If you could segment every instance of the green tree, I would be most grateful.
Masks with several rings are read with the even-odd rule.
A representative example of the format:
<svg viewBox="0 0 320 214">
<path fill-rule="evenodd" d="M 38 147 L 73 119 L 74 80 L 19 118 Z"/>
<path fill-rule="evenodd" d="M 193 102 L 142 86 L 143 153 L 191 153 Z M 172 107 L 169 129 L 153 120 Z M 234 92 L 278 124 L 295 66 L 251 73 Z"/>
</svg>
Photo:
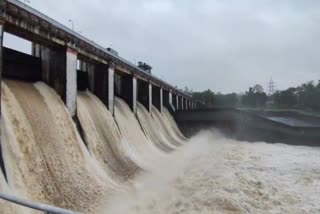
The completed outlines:
<svg viewBox="0 0 320 214">
<path fill-rule="evenodd" d="M 210 106 L 214 105 L 215 100 L 215 96 L 214 92 L 212 92 L 209 88 L 208 90 L 201 92 L 193 92 L 193 94 L 192 94 L 195 99 L 200 100 L 206 104 L 206 105 Z"/>
<path fill-rule="evenodd" d="M 278 107 L 292 108 L 305 110 L 320 111 L 320 80 L 316 85 L 313 81 L 309 81 L 309 82 L 301 84 L 300 86 L 296 87 L 291 87 L 285 90 L 276 92 L 273 97 L 274 99 L 275 106 Z"/>
<path fill-rule="evenodd" d="M 273 96 L 275 105 L 279 107 L 284 107 L 288 108 L 289 107 L 293 107 L 297 106 L 298 102 L 297 93 L 297 88 L 291 87 L 286 90 L 281 91 L 277 91 Z"/>
<path fill-rule="evenodd" d="M 305 83 L 300 86 L 297 87 L 298 104 L 300 108 L 302 108 L 308 110 L 312 110 L 319 111 L 320 109 L 320 90 L 319 81 L 317 85 L 315 85 L 313 81 L 308 81 L 310 82 Z"/>
<path fill-rule="evenodd" d="M 250 87 L 248 91 L 242 96 L 241 101 L 242 105 L 249 107 L 261 107 L 265 106 L 266 102 L 268 97 L 267 97 L 266 93 L 262 92 L 255 91 L 254 88 Z"/>
<path fill-rule="evenodd" d="M 237 94 L 236 93 L 224 94 L 219 93 L 215 95 L 215 106 L 230 107 L 235 107 L 237 106 L 239 102 L 239 98 Z"/>
</svg>

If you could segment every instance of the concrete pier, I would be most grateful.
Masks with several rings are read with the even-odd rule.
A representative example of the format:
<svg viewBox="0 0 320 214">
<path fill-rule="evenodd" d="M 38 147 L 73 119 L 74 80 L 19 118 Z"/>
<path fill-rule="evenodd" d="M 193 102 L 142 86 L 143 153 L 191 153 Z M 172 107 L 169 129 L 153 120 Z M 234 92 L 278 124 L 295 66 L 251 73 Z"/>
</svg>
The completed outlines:
<svg viewBox="0 0 320 214">
<path fill-rule="evenodd" d="M 175 110 L 177 110 L 177 98 L 176 94 L 172 93 L 172 104 Z"/>
<path fill-rule="evenodd" d="M 188 104 L 187 106 L 188 101 L 186 97 L 184 100 L 184 109 L 187 110 L 188 110 Z"/>
<path fill-rule="evenodd" d="M 180 96 L 176 95 L 176 109 L 179 110 L 180 110 L 179 105 L 179 97 Z"/>
<path fill-rule="evenodd" d="M 132 79 L 132 110 L 135 115 L 137 112 L 137 77 L 133 76 Z"/>
<path fill-rule="evenodd" d="M 113 65 L 110 63 L 108 67 L 108 108 L 110 112 L 111 112 L 113 116 L 114 114 L 114 65 Z"/>
<path fill-rule="evenodd" d="M 3 66 L 3 41 L 4 25 L 4 21 L 2 20 L 0 20 L 0 121 L 2 117 L 1 114 L 1 84 L 2 80 Z M 1 143 L 1 139 L 0 141 Z"/>
<path fill-rule="evenodd" d="M 89 90 L 95 94 L 107 107 L 112 114 L 114 113 L 114 71 L 113 67 L 106 64 L 98 63 L 100 64 L 91 65 L 93 72 L 91 72 L 91 78 L 94 77 L 92 81 L 91 82 L 91 88 L 93 88 L 93 92 L 89 87 Z M 87 72 L 89 77 L 89 86 L 90 84 L 90 76 L 89 72 Z"/>
<path fill-rule="evenodd" d="M 77 73 L 77 78 L 78 90 L 87 90 L 87 89 L 97 96 L 106 106 L 113 115 L 114 111 L 114 66 L 110 63 L 109 65 L 98 62 L 92 63 L 88 63 L 81 59 L 79 64 L 80 64 L 79 69 Z"/>
<path fill-rule="evenodd" d="M 181 96 L 179 104 L 180 106 L 180 110 L 185 110 L 184 101 L 184 99 L 186 98 L 182 97 Z"/>
<path fill-rule="evenodd" d="M 35 55 L 40 55 L 42 67 L 42 80 L 53 88 L 59 94 L 61 98 L 65 103 L 71 115 L 71 116 L 75 116 L 76 110 L 77 79 L 77 51 L 72 47 L 68 47 L 50 48 L 43 46 L 40 48 L 36 48 L 34 52 Z M 37 45 L 34 46 L 37 47 Z"/>
<path fill-rule="evenodd" d="M 183 96 L 181 99 L 181 110 L 185 110 L 185 99 Z"/>
<path fill-rule="evenodd" d="M 152 110 L 152 85 L 149 81 L 149 91 L 148 89 L 149 93 L 149 108 L 148 109 L 151 114 Z"/>
<path fill-rule="evenodd" d="M 66 101 L 66 105 L 72 117 L 76 115 L 77 92 L 77 51 L 76 51 L 72 48 L 68 47 L 66 53 L 66 71 L 65 69 L 66 75 Z"/>
<path fill-rule="evenodd" d="M 173 91 L 169 91 L 169 111 L 175 112 L 176 111 L 174 103 L 174 99 L 173 96 L 174 96 L 172 92 Z"/>
<path fill-rule="evenodd" d="M 40 59 L 41 55 L 41 48 L 40 44 L 34 43 L 32 43 L 32 48 L 31 52 L 32 56 L 39 57 Z"/>
</svg>

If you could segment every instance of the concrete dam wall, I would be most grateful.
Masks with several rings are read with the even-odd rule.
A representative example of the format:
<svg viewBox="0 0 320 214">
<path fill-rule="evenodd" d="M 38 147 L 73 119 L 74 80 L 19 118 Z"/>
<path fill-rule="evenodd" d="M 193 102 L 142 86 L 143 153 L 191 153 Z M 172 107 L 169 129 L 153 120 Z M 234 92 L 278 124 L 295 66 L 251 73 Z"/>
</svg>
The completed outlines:
<svg viewBox="0 0 320 214">
<path fill-rule="evenodd" d="M 209 130 L 214 128 L 220 130 L 227 136 L 235 139 L 249 141 L 253 142 L 260 141 L 272 143 L 285 143 L 295 145 L 320 146 L 320 120 L 314 117 L 299 115 L 293 113 L 283 112 L 251 112 L 230 108 L 209 108 L 207 109 L 202 109 L 186 111 L 180 111 L 176 112 L 175 116 L 178 124 L 184 134 L 190 137 L 202 130 Z"/>
</svg>

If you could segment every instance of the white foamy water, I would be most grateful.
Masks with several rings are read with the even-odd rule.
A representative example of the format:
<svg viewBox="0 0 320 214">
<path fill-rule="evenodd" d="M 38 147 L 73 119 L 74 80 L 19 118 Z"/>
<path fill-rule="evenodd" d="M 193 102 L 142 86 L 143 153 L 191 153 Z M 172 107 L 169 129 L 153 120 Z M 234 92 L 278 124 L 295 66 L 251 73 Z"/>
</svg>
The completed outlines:
<svg viewBox="0 0 320 214">
<path fill-rule="evenodd" d="M 175 148 L 175 147 L 171 145 L 168 135 L 167 137 L 165 132 L 161 130 L 161 126 L 153 119 L 151 115 L 147 110 L 142 104 L 138 103 L 137 116 L 138 119 L 144 132 L 150 141 L 153 142 L 156 147 L 165 152 L 172 152 Z M 152 110 L 154 111 L 159 111 L 156 109 Z M 157 115 L 161 113 L 157 112 Z"/>
<path fill-rule="evenodd" d="M 1 136 L 1 144 L 3 151 L 3 155 L 9 184 L 16 194 L 23 198 L 84 212 L 93 212 L 96 207 L 100 204 L 100 198 L 113 188 L 115 184 L 111 180 L 90 157 L 65 106 L 55 92 L 43 83 L 38 83 L 34 84 L 5 80 L 2 84 L 2 107 L 3 117 L 1 123 L 1 133 L 6 133 Z"/>
<path fill-rule="evenodd" d="M 78 92 L 77 103 L 77 110 L 79 119 L 84 133 L 84 137 L 90 151 L 105 170 L 108 175 L 112 176 L 114 180 L 122 179 L 126 179 L 132 176 L 139 168 L 132 158 L 132 152 L 129 146 L 125 142 L 121 135 L 110 111 L 108 111 L 105 105 L 94 95 L 88 91 L 84 92 Z"/>
<path fill-rule="evenodd" d="M 176 148 L 184 143 L 178 136 L 180 134 L 176 133 L 176 130 L 171 129 L 172 126 L 170 118 L 168 118 L 168 114 L 170 114 L 167 109 L 163 106 L 162 111 L 163 109 L 163 113 L 160 113 L 153 105 L 152 110 L 152 116 L 154 120 L 158 125 L 160 132 L 164 134 L 167 139 L 167 140 L 173 148 Z"/>
<path fill-rule="evenodd" d="M 189 143 L 178 151 L 173 153 L 167 158 L 154 164 L 153 170 L 137 178 L 130 191 L 120 194 L 103 209 L 101 213 L 182 213 L 320 213 L 320 148 L 314 148 L 299 146 L 292 146 L 281 144 L 274 144 L 241 142 L 227 139 L 216 133 L 204 132 L 191 139 Z"/>
<path fill-rule="evenodd" d="M 177 125 L 177 124 L 167 108 L 163 108 L 163 111 L 164 119 L 168 125 L 168 132 L 171 132 L 174 137 L 179 143 L 180 144 L 184 144 L 187 140 L 187 138 L 182 134 Z"/>
<path fill-rule="evenodd" d="M 125 101 L 117 97 L 115 100 L 115 119 L 118 126 L 121 134 L 125 140 L 132 149 L 134 153 L 136 158 L 134 159 L 138 161 L 139 166 L 141 166 L 145 169 L 150 169 L 151 163 L 156 160 L 163 156 L 160 150 L 155 147 L 154 143 L 150 142 L 146 137 L 140 125 L 138 120 L 132 112 L 130 108 L 125 102 Z"/>
</svg>

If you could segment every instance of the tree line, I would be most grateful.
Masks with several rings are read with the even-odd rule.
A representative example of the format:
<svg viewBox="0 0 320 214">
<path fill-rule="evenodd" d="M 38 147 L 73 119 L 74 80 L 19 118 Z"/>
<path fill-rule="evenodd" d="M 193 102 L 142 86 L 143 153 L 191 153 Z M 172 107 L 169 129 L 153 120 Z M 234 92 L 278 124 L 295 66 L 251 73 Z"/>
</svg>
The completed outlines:
<svg viewBox="0 0 320 214">
<path fill-rule="evenodd" d="M 285 90 L 281 91 L 277 91 L 273 96 L 273 98 L 275 105 L 281 108 L 289 108 L 302 109 L 315 111 L 319 112 L 320 110 L 320 81 L 316 84 L 312 81 L 305 83 L 297 87 L 291 87 Z"/>
<path fill-rule="evenodd" d="M 264 108 L 268 107 L 275 108 L 295 109 L 308 110 L 320 112 L 320 80 L 317 84 L 311 81 L 300 85 L 301 86 L 296 87 L 290 87 L 285 90 L 277 90 L 273 95 L 268 95 L 265 93 L 260 85 L 258 85 L 251 87 L 243 94 L 230 93 L 226 94 L 219 93 L 215 93 L 209 89 L 201 92 L 194 92 L 185 87 L 185 92 L 189 93 L 196 99 L 200 101 L 207 106 L 212 107 L 237 107 L 260 108 Z"/>
</svg>

